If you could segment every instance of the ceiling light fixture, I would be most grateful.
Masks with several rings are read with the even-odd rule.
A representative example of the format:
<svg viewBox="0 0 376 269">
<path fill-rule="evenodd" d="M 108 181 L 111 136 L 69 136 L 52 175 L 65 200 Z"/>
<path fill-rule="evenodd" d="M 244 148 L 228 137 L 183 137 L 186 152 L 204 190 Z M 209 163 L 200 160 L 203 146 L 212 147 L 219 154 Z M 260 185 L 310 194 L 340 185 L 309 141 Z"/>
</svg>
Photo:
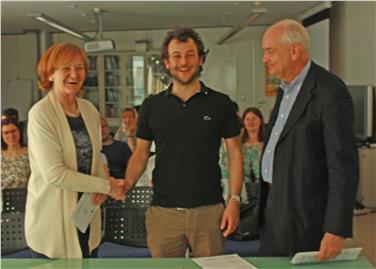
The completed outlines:
<svg viewBox="0 0 376 269">
<path fill-rule="evenodd" d="M 71 35 L 83 40 L 88 41 L 90 41 L 94 39 L 90 37 L 75 30 L 68 26 L 67 26 L 60 22 L 42 13 L 31 13 L 33 14 L 28 14 L 27 16 L 44 23 L 54 28 Z"/>
<path fill-rule="evenodd" d="M 255 8 L 253 9 L 252 10 L 252 14 L 245 20 L 237 26 L 231 29 L 222 37 L 216 42 L 217 45 L 221 45 L 222 44 L 231 37 L 237 33 L 245 27 L 249 25 L 249 24 L 260 16 L 266 13 L 267 11 L 267 9 L 263 8 Z"/>
</svg>

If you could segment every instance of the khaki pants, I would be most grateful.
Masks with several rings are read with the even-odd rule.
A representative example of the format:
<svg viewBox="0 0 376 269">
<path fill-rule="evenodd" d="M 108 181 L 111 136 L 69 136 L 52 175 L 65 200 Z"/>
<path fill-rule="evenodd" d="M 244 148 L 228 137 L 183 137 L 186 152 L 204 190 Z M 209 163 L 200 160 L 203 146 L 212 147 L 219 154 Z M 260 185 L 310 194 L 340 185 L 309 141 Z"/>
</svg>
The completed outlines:
<svg viewBox="0 0 376 269">
<path fill-rule="evenodd" d="M 200 257 L 218 255 L 223 254 L 225 241 L 220 228 L 220 224 L 224 208 L 223 204 L 214 204 L 216 205 L 203 206 L 190 209 L 170 208 L 166 208 L 155 206 L 149 207 L 146 213 L 147 240 L 149 248 L 153 257 L 184 257 L 186 252 L 187 246 L 190 246 L 194 257 Z"/>
</svg>

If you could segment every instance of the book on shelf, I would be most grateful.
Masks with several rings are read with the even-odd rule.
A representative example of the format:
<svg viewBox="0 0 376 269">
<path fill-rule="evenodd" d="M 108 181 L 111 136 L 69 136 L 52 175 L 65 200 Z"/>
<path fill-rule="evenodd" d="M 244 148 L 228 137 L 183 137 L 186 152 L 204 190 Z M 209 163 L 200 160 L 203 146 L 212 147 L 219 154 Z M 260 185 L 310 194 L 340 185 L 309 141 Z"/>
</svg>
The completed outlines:
<svg viewBox="0 0 376 269">
<path fill-rule="evenodd" d="M 120 82 L 120 80 L 119 75 L 113 72 L 106 72 L 105 77 L 105 82 L 107 86 L 119 86 Z"/>
<path fill-rule="evenodd" d="M 90 75 L 88 76 L 87 76 L 85 81 L 84 84 L 85 86 L 94 87 L 92 86 L 97 87 L 98 87 L 98 79 L 97 75 Z"/>
<path fill-rule="evenodd" d="M 88 56 L 89 62 L 89 70 L 97 70 L 97 56 Z"/>
<path fill-rule="evenodd" d="M 110 88 L 106 88 L 106 101 L 109 102 L 119 102 L 119 91 L 118 89 Z"/>
<path fill-rule="evenodd" d="M 111 55 L 113 56 L 105 56 L 105 69 L 108 70 L 119 70 L 120 66 L 119 61 L 119 56 L 115 56 Z"/>
</svg>

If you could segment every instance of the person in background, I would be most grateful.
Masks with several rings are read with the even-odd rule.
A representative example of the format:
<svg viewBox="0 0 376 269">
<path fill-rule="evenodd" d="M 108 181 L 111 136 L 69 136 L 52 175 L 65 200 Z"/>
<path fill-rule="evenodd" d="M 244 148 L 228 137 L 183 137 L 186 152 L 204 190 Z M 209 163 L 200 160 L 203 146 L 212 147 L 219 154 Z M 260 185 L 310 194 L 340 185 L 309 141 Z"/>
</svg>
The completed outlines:
<svg viewBox="0 0 376 269">
<path fill-rule="evenodd" d="M 22 136 L 21 141 L 23 145 L 27 145 L 27 121 L 20 121 L 19 118 L 19 114 L 17 109 L 11 108 L 7 108 L 2 111 L 2 119 L 9 118 L 13 118 L 17 121 L 19 126 L 21 129 Z"/>
<path fill-rule="evenodd" d="M 354 116 L 352 99 L 343 81 L 311 60 L 310 51 L 310 38 L 306 29 L 297 21 L 287 19 L 278 22 L 269 27 L 263 36 L 262 47 L 264 51 L 263 60 L 269 73 L 282 81 L 278 91 L 276 102 L 270 117 L 261 164 L 262 183 L 261 194 L 261 218 L 260 255 L 265 256 L 291 256 L 298 252 L 319 250 L 317 260 L 325 260 L 333 258 L 341 252 L 344 242 L 344 238 L 352 236 L 352 225 L 353 211 L 358 181 L 358 156 L 354 132 Z"/>
<path fill-rule="evenodd" d="M 102 164 L 102 166 L 106 176 L 109 177 L 110 177 L 110 173 L 108 165 L 108 161 L 106 156 L 102 151 L 100 155 L 100 156 Z"/>
<path fill-rule="evenodd" d="M 219 151 L 219 163 L 221 171 L 221 185 L 223 189 L 223 193 L 222 194 L 225 202 L 226 204 L 230 196 L 231 191 L 230 190 L 230 183 L 228 169 L 228 162 L 226 145 L 224 139 L 221 140 L 221 145 Z M 241 115 L 239 110 L 239 106 L 235 101 L 231 101 L 236 112 L 237 117 L 241 131 L 242 133 L 243 128 L 241 119 Z M 244 183 L 243 181 L 243 186 L 241 192 L 241 198 L 244 202 L 245 187 L 244 189 Z"/>
<path fill-rule="evenodd" d="M 124 108 L 122 112 L 122 123 L 118 130 L 116 132 L 114 136 L 114 140 L 116 140 L 126 142 L 133 152 L 136 142 L 136 135 L 137 117 L 137 113 L 135 109 L 131 108 Z"/>
<path fill-rule="evenodd" d="M 52 258 L 75 259 L 96 257 L 98 247 L 101 241 L 101 213 L 98 207 L 85 233 L 80 231 L 71 220 L 72 213 L 76 209 L 78 201 L 83 193 L 92 193 L 91 202 L 96 205 L 103 203 L 109 194 L 116 199 L 125 199 L 123 191 L 123 181 L 119 181 L 113 178 L 107 178 L 104 172 L 100 158 L 101 145 L 100 136 L 99 114 L 93 104 L 86 100 L 76 97 L 82 88 L 88 69 L 87 57 L 82 49 L 76 45 L 68 43 L 58 43 L 48 48 L 38 63 L 39 88 L 48 94 L 34 105 L 29 112 L 28 132 L 29 136 L 29 154 L 31 170 L 31 176 L 29 181 L 25 215 L 25 235 L 26 241 L 32 252 L 33 257 L 40 258 Z"/>
<path fill-rule="evenodd" d="M 27 147 L 22 143 L 22 134 L 21 129 L 18 122 L 15 118 L 6 118 L 1 121 L 1 189 L 10 188 L 14 188 L 27 187 L 28 182 L 30 174 L 30 168 L 28 155 L 27 151 Z"/>
<path fill-rule="evenodd" d="M 260 161 L 265 132 L 265 126 L 262 114 L 260 110 L 254 107 L 251 107 L 244 110 L 241 118 L 242 126 L 244 126 L 241 133 L 241 139 L 244 163 L 244 182 L 241 194 L 242 201 L 241 208 L 241 217 L 239 227 L 230 237 L 232 239 L 241 240 L 254 238 L 258 237 L 258 229 L 259 207 L 258 207 L 260 195 Z M 228 180 L 227 159 L 227 154 L 223 155 L 221 164 L 223 176 L 223 180 Z"/>
<path fill-rule="evenodd" d="M 199 78 L 207 52 L 199 35 L 190 28 L 176 28 L 168 33 L 163 45 L 162 56 L 165 66 L 173 81 L 167 90 L 145 99 L 141 107 L 137 127 L 137 146 L 129 162 L 125 179 L 125 191 L 129 190 L 137 181 L 144 171 L 149 158 L 152 141 L 156 144 L 156 161 L 153 176 L 153 200 L 146 214 L 147 242 L 153 257 L 184 257 L 188 246 L 192 249 L 192 255 L 196 257 L 218 255 L 224 252 L 224 238 L 236 229 L 239 221 L 240 191 L 243 179 L 243 162 L 240 143 L 240 129 L 235 110 L 229 97 L 205 86 Z M 229 166 L 232 194 L 226 208 L 224 208 L 220 181 L 219 150 L 222 136 L 224 137 L 229 155 Z"/>
<path fill-rule="evenodd" d="M 102 134 L 102 151 L 105 155 L 107 159 L 108 163 L 109 172 L 112 177 L 119 178 L 123 179 L 128 162 L 131 156 L 132 152 L 126 143 L 122 141 L 117 141 L 112 139 L 107 121 L 104 117 L 100 117 L 101 130 Z"/>
<path fill-rule="evenodd" d="M 244 166 L 245 170 L 244 175 L 246 183 L 258 181 L 260 177 L 260 163 L 261 153 L 263 148 L 263 144 L 265 133 L 265 125 L 262 113 L 259 109 L 254 107 L 251 107 L 244 110 L 242 117 L 242 123 L 244 127 L 241 136 L 241 141 L 243 146 Z"/>
<path fill-rule="evenodd" d="M 249 200 L 256 201 L 259 195 L 259 189 L 249 188 L 250 183 L 258 183 L 260 178 L 259 165 L 265 132 L 265 126 L 262 113 L 259 109 L 252 107 L 245 109 L 242 115 L 241 120 L 243 128 L 241 132 L 241 138 L 244 166 L 244 182 L 241 194 L 242 202 L 247 204 L 251 201 Z M 228 180 L 229 176 L 228 169 L 228 161 L 227 154 L 225 151 L 221 158 L 220 164 L 222 169 L 222 175 L 223 179 Z M 248 197 L 247 190 L 248 189 L 253 193 L 252 197 Z"/>
</svg>

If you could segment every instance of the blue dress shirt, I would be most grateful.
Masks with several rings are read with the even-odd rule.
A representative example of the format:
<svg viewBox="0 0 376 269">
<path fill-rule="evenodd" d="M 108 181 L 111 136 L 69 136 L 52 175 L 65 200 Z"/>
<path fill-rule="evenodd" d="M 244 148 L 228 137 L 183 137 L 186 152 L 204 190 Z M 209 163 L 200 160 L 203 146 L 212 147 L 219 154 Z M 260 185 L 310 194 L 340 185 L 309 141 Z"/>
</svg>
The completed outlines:
<svg viewBox="0 0 376 269">
<path fill-rule="evenodd" d="M 278 115 L 272 130 L 261 161 L 262 175 L 264 181 L 272 184 L 273 169 L 274 155 L 276 146 L 279 140 L 280 135 L 282 132 L 294 103 L 303 83 L 306 76 L 311 65 L 311 60 L 309 60 L 300 73 L 293 81 L 289 84 L 283 81 L 281 82 L 280 87 L 283 91 L 283 96 L 278 113 Z"/>
</svg>

